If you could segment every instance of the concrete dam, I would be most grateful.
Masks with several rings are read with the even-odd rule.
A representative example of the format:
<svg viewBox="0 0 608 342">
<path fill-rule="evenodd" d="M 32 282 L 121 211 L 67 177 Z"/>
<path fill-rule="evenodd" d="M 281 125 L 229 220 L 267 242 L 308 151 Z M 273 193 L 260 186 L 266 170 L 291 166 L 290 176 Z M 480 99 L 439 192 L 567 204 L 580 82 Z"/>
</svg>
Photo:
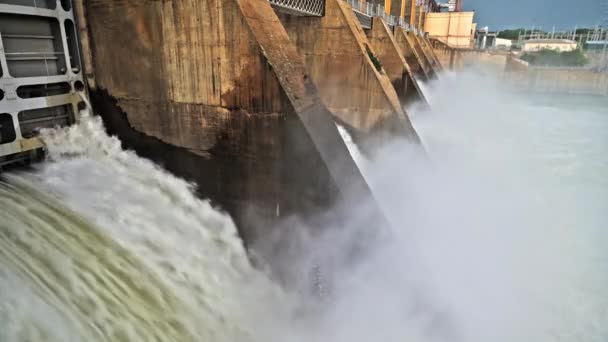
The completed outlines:
<svg viewBox="0 0 608 342">
<path fill-rule="evenodd" d="M 380 241 L 395 239 L 391 227 L 396 221 L 387 213 L 392 203 L 378 199 L 360 160 L 353 159 L 353 145 L 359 149 L 361 158 L 372 160 L 386 141 L 402 143 L 391 155 L 414 154 L 412 165 L 425 158 L 421 139 L 411 121 L 410 107 L 430 107 L 423 85 L 437 80 L 456 63 L 460 53 L 454 47 L 430 38 L 395 12 L 416 11 L 416 1 L 268 0 L 0 0 L 0 221 L 0 317 L 0 341 L 316 341 L 332 335 L 311 336 L 304 325 L 292 325 L 292 317 L 314 317 L 331 304 L 338 292 L 348 292 L 346 266 L 371 261 L 378 254 L 397 252 L 370 248 Z M 449 324 L 433 313 L 430 325 L 442 331 Z M 368 270 L 363 277 L 373 283 L 373 272 Z M 356 340 L 347 333 L 336 341 Z M 426 299 L 421 296 L 417 305 L 426 306 Z M 349 318 L 346 311 L 333 314 Z"/>
<path fill-rule="evenodd" d="M 94 112 L 100 114 L 109 133 L 118 136 L 125 145 L 176 174 L 197 183 L 199 193 L 230 213 L 246 242 L 267 234 L 250 224 L 261 220 L 266 227 L 289 215 L 311 215 L 336 204 L 339 198 L 373 197 L 337 131 L 335 123 L 345 126 L 360 146 L 371 146 L 392 136 L 415 142 L 419 140 L 403 106 L 416 102 L 426 103 L 417 81 L 432 79 L 442 69 L 427 39 L 416 30 L 388 15 L 381 4 L 366 3 L 366 11 L 341 0 L 315 1 L 105 1 L 6 0 L 0 2 L 2 45 L 2 76 L 0 108 L 2 115 L 1 164 L 9 165 L 36 157 L 43 145 L 38 136 L 40 129 L 77 123 L 84 105 L 80 97 L 89 96 Z"/>
</svg>

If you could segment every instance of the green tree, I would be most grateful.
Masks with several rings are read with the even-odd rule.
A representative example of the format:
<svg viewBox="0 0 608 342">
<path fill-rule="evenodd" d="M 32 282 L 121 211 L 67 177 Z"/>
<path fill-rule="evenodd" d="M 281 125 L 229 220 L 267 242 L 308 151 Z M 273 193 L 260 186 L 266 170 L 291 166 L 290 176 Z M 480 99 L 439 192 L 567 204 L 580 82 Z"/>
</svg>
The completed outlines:
<svg viewBox="0 0 608 342">
<path fill-rule="evenodd" d="M 584 66 L 589 62 L 584 53 L 579 49 L 571 51 L 563 52 L 551 49 L 544 49 L 540 51 L 532 53 L 526 53 L 521 56 L 521 59 L 535 66 Z"/>
<path fill-rule="evenodd" d="M 576 29 L 576 34 L 579 35 L 586 34 L 595 30 L 591 28 L 578 28 L 580 29 Z"/>
<path fill-rule="evenodd" d="M 516 40 L 519 38 L 519 34 L 525 31 L 524 30 L 523 28 L 519 28 L 521 29 L 512 29 L 500 31 L 497 36 L 499 38 L 514 40 Z"/>
</svg>

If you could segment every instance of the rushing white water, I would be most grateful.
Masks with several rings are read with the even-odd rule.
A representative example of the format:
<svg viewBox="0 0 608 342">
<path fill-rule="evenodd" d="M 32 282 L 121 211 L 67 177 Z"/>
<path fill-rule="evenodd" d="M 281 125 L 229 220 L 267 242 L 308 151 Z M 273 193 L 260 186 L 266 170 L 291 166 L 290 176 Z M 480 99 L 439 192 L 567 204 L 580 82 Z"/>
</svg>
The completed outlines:
<svg viewBox="0 0 608 342">
<path fill-rule="evenodd" d="M 233 341 L 268 340 L 267 330 L 281 317 L 279 306 L 266 313 L 273 303 L 282 301 L 282 307 L 288 307 L 286 298 L 263 275 L 252 269 L 230 218 L 194 196 L 190 185 L 168 174 L 149 162 L 121 149 L 119 141 L 105 134 L 99 119 L 84 118 L 80 124 L 70 128 L 43 132 L 51 160 L 33 172 L 8 175 L 0 187 L 0 341 Z"/>
<path fill-rule="evenodd" d="M 364 173 L 367 166 L 368 161 L 357 146 L 348 132 L 342 125 L 336 124 L 338 131 L 346 145 L 348 149 L 350 154 L 355 162 L 362 173 Z"/>
<path fill-rule="evenodd" d="M 533 98 L 512 93 L 490 77 L 472 73 L 450 74 L 426 88 L 431 98 L 432 112 L 416 113 L 412 119 L 433 163 L 425 163 L 417 151 L 402 143 L 385 146 L 373 159 L 365 162 L 366 177 L 392 222 L 397 222 L 394 240 L 374 259 L 354 270 L 349 270 L 350 286 L 336 306 L 335 326 L 344 327 L 345 340 L 401 340 L 405 336 L 416 341 L 605 341 L 608 337 L 608 261 L 606 224 L 608 217 L 608 117 L 606 98 L 552 96 Z"/>
<path fill-rule="evenodd" d="M 303 311 L 300 304 L 310 299 L 286 294 L 261 273 L 251 268 L 231 219 L 194 196 L 190 185 L 120 147 L 119 141 L 106 135 L 98 119 L 86 118 L 75 127 L 43 132 L 51 158 L 31 172 L 6 175 L 0 183 L 0 341 L 314 341 L 355 342 L 372 341 L 465 342 L 500 341 L 605 341 L 608 337 L 608 239 L 605 227 L 608 199 L 608 119 L 605 99 L 548 97 L 540 100 L 511 94 L 492 79 L 464 73 L 445 75 L 440 82 L 424 87 L 432 99 L 432 112 L 415 113 L 412 118 L 430 158 L 404 143 L 388 143 L 367 161 L 342 127 L 338 128 L 394 227 L 393 238 L 361 262 L 335 271 L 337 281 L 323 306 Z M 322 244 L 303 249 L 305 253 L 329 254 L 341 251 L 350 231 L 342 229 Z"/>
</svg>

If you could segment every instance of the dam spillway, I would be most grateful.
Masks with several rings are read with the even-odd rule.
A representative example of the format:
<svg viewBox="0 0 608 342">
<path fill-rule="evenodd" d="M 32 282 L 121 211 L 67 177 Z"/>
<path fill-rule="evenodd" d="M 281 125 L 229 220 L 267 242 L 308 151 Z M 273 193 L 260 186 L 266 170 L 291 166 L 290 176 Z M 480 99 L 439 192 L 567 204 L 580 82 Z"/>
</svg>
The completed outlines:
<svg viewBox="0 0 608 342">
<path fill-rule="evenodd" d="M 463 100 L 474 87 L 501 89 L 469 74 L 435 77 L 443 70 L 427 38 L 382 16 L 374 16 L 367 27 L 347 1 L 324 1 L 324 12 L 304 13 L 276 5 L 282 1 L 72 1 L 81 51 L 81 68 L 72 68 L 71 89 L 46 87 L 42 109 L 53 107 L 54 91 L 63 91 L 74 118 L 33 129 L 47 156 L 45 162 L 3 174 L 0 183 L 0 340 L 5 341 L 369 341 L 373 340 L 472 341 L 533 339 L 550 342 L 565 336 L 591 341 L 605 337 L 604 301 L 601 242 L 606 238 L 599 231 L 605 194 L 603 181 L 585 165 L 604 170 L 601 114 L 589 108 L 592 124 L 558 109 L 528 104 L 518 97 L 513 108 L 498 93 L 484 93 L 490 105 L 508 109 L 489 112 Z M 36 15 L 38 6 L 56 6 L 39 11 L 66 15 L 65 1 L 34 1 L 0 0 L 0 9 L 19 7 L 20 16 Z M 534 160 L 532 175 L 560 174 L 537 190 L 538 178 L 520 179 L 523 170 L 510 167 Z M 530 151 L 510 140 L 520 130 L 528 132 Z M 571 205 L 568 196 L 591 196 L 598 205 Z M 562 176 L 574 183 L 571 192 L 543 192 L 557 187 Z M 90 97 L 95 117 L 80 112 L 84 93 Z M 431 99 L 430 111 L 409 111 L 411 103 Z M 553 149 L 556 141 L 570 141 L 581 150 Z M 564 121 L 547 132 L 540 129 L 554 115 Z M 549 220 L 543 204 L 559 206 L 561 214 Z M 1 86 L 5 95 L 12 78 L 3 73 Z M 440 50 L 449 61 L 456 54 L 445 44 Z M 539 320 L 521 322 L 522 313 L 535 313 Z M 13 99 L 12 94 L 0 99 L 1 113 Z M 439 168 L 430 167 L 421 142 Z M 483 162 L 487 159 L 501 166 L 499 172 Z M 390 237 L 373 234 L 389 227 Z M 566 177 L 579 170 L 584 179 Z M 580 311 L 568 311 L 575 300 Z M 483 131 L 483 141 L 474 140 Z"/>
<path fill-rule="evenodd" d="M 154 338 L 169 341 L 188 341 L 194 337 L 217 341 L 265 341 L 275 339 L 290 341 L 369 341 L 380 334 L 384 339 L 415 335 L 421 341 L 451 340 L 454 335 L 467 336 L 463 341 L 478 341 L 498 336 L 507 340 L 530 335 L 547 342 L 560 341 L 556 336 L 573 336 L 589 341 L 607 336 L 602 313 L 607 306 L 602 267 L 605 259 L 604 200 L 608 192 L 602 176 L 608 163 L 605 159 L 603 102 L 589 102 L 582 112 L 552 104 L 512 98 L 489 114 L 485 107 L 453 101 L 471 90 L 463 87 L 452 99 L 433 97 L 437 111 L 414 117 L 413 121 L 436 167 L 430 167 L 413 147 L 397 143 L 364 164 L 365 177 L 392 222 L 400 222 L 396 235 L 365 263 L 336 271 L 344 282 L 329 302 L 317 302 L 304 291 L 295 294 L 281 288 L 262 271 L 252 267 L 231 218 L 195 196 L 193 186 L 129 151 L 122 150 L 120 140 L 107 136 L 99 117 L 81 119 L 80 125 L 42 132 L 50 159 L 29 170 L 16 170 L 2 176 L 0 194 L 0 338 L 4 341 L 144 341 Z M 302 264 L 289 264 L 305 277 L 310 255 L 339 252 L 346 241 L 339 235 L 320 240 L 325 244 L 304 245 Z M 429 95 L 442 93 L 456 84 L 484 82 L 476 75 L 459 74 L 458 79 L 448 77 L 430 89 Z M 485 90 L 486 101 L 496 103 L 506 92 Z M 518 320 L 520 310 L 536 313 L 534 322 Z M 290 221 L 291 226 L 304 228 L 301 222 Z M 484 89 L 496 88 L 493 79 Z M 483 144 L 476 142 L 483 131 Z"/>
<path fill-rule="evenodd" d="M 420 142 L 403 105 L 423 98 L 406 62 L 392 46 L 400 64 L 401 71 L 391 67 L 390 77 L 377 60 L 383 43 L 369 41 L 353 8 L 346 1 L 332 0 L 294 3 L 252 0 L 218 1 L 214 0 L 154 2 L 126 1 L 39 1 L 0 0 L 0 12 L 12 20 L 3 21 L 2 81 L 1 112 L 6 112 L 2 136 L 6 138 L 1 157 L 8 164 L 26 164 L 41 157 L 45 147 L 38 134 L 41 130 L 78 123 L 89 96 L 94 112 L 100 115 L 108 132 L 119 137 L 124 145 L 178 175 L 196 183 L 199 196 L 210 199 L 233 217 L 240 235 L 249 247 L 264 243 L 286 218 L 330 216 L 332 220 L 349 219 L 328 213 L 328 208 L 347 206 L 350 198 L 370 199 L 360 224 L 388 228 L 388 224 L 336 128 L 335 121 L 347 128 L 366 150 L 390 137 Z M 381 27 L 386 20 L 393 26 L 384 33 L 390 37 L 396 21 L 385 15 L 380 6 L 373 12 L 383 17 L 368 29 Z M 14 89 L 19 81 L 39 87 L 29 92 L 40 98 L 34 100 Z M 28 115 L 26 106 L 33 106 L 36 115 L 26 122 L 14 119 Z M 313 232 L 323 226 L 321 222 L 307 222 Z M 17 61 L 13 54 L 28 56 Z M 116 56 L 138 56 L 134 58 L 120 58 Z"/>
</svg>

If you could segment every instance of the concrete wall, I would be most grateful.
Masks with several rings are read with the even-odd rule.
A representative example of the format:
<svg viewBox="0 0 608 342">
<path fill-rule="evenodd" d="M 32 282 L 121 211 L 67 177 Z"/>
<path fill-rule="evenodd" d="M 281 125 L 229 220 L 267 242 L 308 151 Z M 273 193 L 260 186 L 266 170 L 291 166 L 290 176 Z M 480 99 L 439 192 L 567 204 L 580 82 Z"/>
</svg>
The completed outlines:
<svg viewBox="0 0 608 342">
<path fill-rule="evenodd" d="M 402 103 L 407 104 L 416 101 L 421 101 L 426 102 L 410 67 L 405 60 L 400 48 L 398 46 L 393 34 L 387 25 L 381 18 L 375 17 L 373 21 L 372 29 L 367 31 L 366 34 L 372 48 L 379 59 L 382 63 L 382 66 L 394 87 Z"/>
<path fill-rule="evenodd" d="M 454 47 L 434 38 L 429 38 L 429 42 L 437 58 L 443 66 L 452 70 L 461 70 L 466 67 L 481 67 L 487 70 L 495 69 L 495 71 L 501 72 L 505 69 L 506 59 L 509 53 L 510 52 L 498 50 L 479 50 L 467 48 L 458 48 Z"/>
<path fill-rule="evenodd" d="M 460 52 L 462 62 L 460 66 L 465 68 L 470 67 L 479 67 L 491 72 L 501 73 L 504 72 L 509 54 L 508 52 L 489 50 L 464 50 Z"/>
<path fill-rule="evenodd" d="M 263 57 L 259 47 L 241 14 L 236 1 L 198 1 L 192 0 L 159 2 L 141 1 L 121 1 L 93 0 L 87 2 L 88 18 L 98 86 L 107 89 L 119 102 L 120 107 L 129 115 L 129 121 L 135 129 L 174 145 L 192 149 L 207 150 L 216 144 L 216 135 L 207 133 L 206 128 L 221 129 L 230 122 L 232 109 L 240 109 L 261 116 L 274 116 L 287 110 L 279 81 L 274 73 L 268 71 L 270 67 Z"/>
<path fill-rule="evenodd" d="M 197 183 L 200 193 L 231 213 L 247 243 L 269 234 L 269 227 L 286 216 L 294 214 L 306 216 L 326 209 L 341 198 L 354 195 L 372 198 L 371 194 L 337 131 L 331 114 L 323 104 L 299 54 L 268 2 L 263 0 L 181 0 L 151 1 L 129 0 L 89 0 L 81 7 L 88 20 L 82 39 L 91 48 L 85 52 L 95 73 L 89 77 L 93 106 L 102 116 L 110 132 L 119 135 L 126 147 L 133 148 L 141 155 L 157 161 L 176 174 Z M 383 217 L 375 207 L 374 216 Z"/>
<path fill-rule="evenodd" d="M 513 58 L 513 57 L 509 55 L 506 60 L 505 65 L 505 71 L 509 72 L 512 71 L 516 71 L 525 72 L 527 71 L 529 67 L 529 63 L 525 61 L 519 59 Z"/>
<path fill-rule="evenodd" d="M 533 67 L 529 66 L 526 62 L 512 58 L 508 58 L 506 62 L 505 73 L 505 79 L 518 90 L 530 92 L 570 94 L 575 94 L 608 96 L 608 73 L 604 72 L 597 72 L 592 70 L 580 68 L 567 68 Z"/>
<path fill-rule="evenodd" d="M 390 132 L 394 134 L 404 135 L 416 141 L 418 138 L 401 106 L 398 96 L 385 72 L 375 67 L 370 57 L 375 54 L 350 6 L 343 0 L 327 0 L 325 16 L 320 18 L 312 17 L 299 17 L 287 15 L 280 15 L 281 20 L 291 38 L 304 58 L 307 69 L 320 92 L 323 101 L 332 113 L 342 122 L 362 132 Z"/>
<path fill-rule="evenodd" d="M 467 48 L 471 47 L 471 43 L 473 38 L 474 30 L 473 20 L 474 16 L 474 12 L 446 12 L 442 13 L 428 13 L 425 20 L 424 31 L 428 33 L 430 38 L 438 39 L 456 48 Z"/>
</svg>

